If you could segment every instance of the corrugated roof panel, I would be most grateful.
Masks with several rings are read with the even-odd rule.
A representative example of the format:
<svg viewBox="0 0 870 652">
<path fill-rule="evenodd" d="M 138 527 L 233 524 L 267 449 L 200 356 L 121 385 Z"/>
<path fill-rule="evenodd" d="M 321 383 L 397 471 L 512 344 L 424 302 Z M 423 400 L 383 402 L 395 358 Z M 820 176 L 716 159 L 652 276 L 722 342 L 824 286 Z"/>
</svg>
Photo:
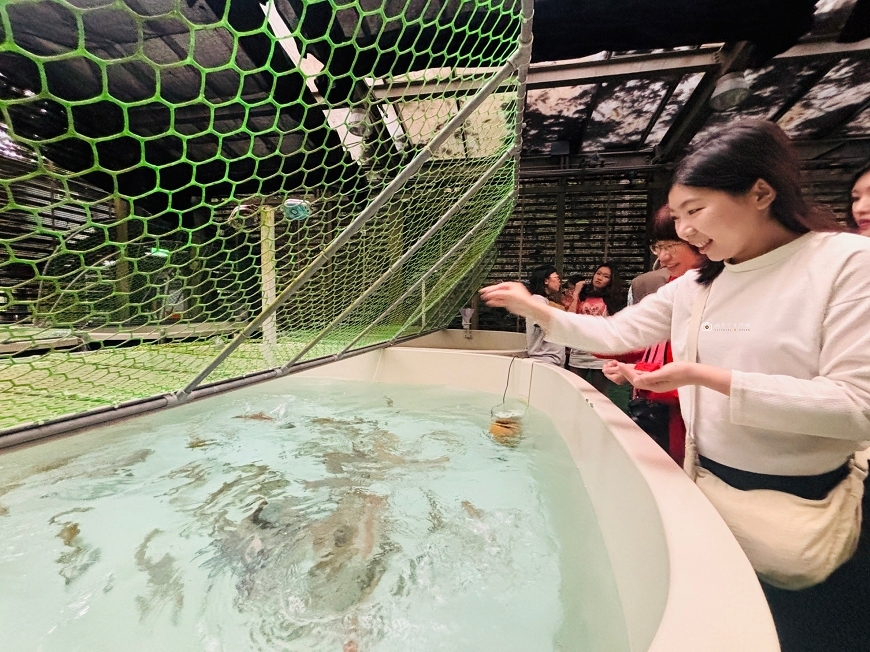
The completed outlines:
<svg viewBox="0 0 870 652">
<path fill-rule="evenodd" d="M 857 0 L 819 0 L 816 4 L 814 16 L 814 24 L 810 33 L 813 37 L 828 36 L 836 37 L 839 33 L 848 17 L 852 11 Z"/>
<path fill-rule="evenodd" d="M 852 136 L 870 136 L 870 108 L 867 108 L 856 116 L 844 129 L 845 135 Z"/>
<path fill-rule="evenodd" d="M 669 83 L 661 80 L 633 79 L 617 84 L 609 83 L 603 84 L 599 100 L 594 110 L 586 132 L 582 147 L 585 152 L 616 147 L 629 147 L 639 145 L 641 137 L 666 93 Z"/>
<path fill-rule="evenodd" d="M 425 145 L 457 113 L 458 109 L 456 100 L 451 98 L 445 99 L 438 98 L 432 99 L 414 100 L 396 104 L 407 138 L 412 145 Z M 465 158 L 465 153 L 460 131 L 458 129 L 432 156 L 436 159 Z"/>
<path fill-rule="evenodd" d="M 870 97 L 870 67 L 864 59 L 850 58 L 844 59 L 827 73 L 778 123 L 791 138 L 808 138 L 828 132 L 849 119 L 859 106 Z"/>
<path fill-rule="evenodd" d="M 461 129 L 467 157 L 471 159 L 496 155 L 509 137 L 510 112 L 514 104 L 514 96 L 503 93 L 493 95 L 487 98 L 483 102 L 467 120 Z"/>
<path fill-rule="evenodd" d="M 659 118 L 649 134 L 645 144 L 653 147 L 659 143 L 673 123 L 678 112 L 685 104 L 703 77 L 703 73 L 692 73 L 685 76 L 681 79 Z"/>
<path fill-rule="evenodd" d="M 596 87 L 595 83 L 575 86 L 531 90 L 527 92 L 526 107 L 524 115 L 523 152 L 529 154 L 549 154 L 549 143 L 561 140 L 568 140 L 585 116 Z"/>
<path fill-rule="evenodd" d="M 746 71 L 745 75 L 752 91 L 751 95 L 738 106 L 733 109 L 712 114 L 703 128 L 692 141 L 695 145 L 712 133 L 720 130 L 726 125 L 734 121 L 750 118 L 771 119 L 789 102 L 794 101 L 795 94 L 803 94 L 805 89 L 817 76 L 832 65 L 829 59 L 805 62 L 795 62 L 777 61 L 771 65 L 758 69 Z M 798 102 L 786 115 L 783 120 L 802 103 Z"/>
</svg>

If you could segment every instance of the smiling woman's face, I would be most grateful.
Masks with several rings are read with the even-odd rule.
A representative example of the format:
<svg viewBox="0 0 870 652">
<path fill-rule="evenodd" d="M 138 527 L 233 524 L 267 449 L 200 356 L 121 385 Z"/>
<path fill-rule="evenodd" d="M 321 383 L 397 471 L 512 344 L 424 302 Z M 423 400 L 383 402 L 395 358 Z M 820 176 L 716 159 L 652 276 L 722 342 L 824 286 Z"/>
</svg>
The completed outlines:
<svg viewBox="0 0 870 652">
<path fill-rule="evenodd" d="M 662 268 L 667 269 L 671 277 L 677 278 L 681 276 L 691 269 L 699 266 L 703 259 L 686 243 L 681 241 L 658 241 L 655 248 L 658 250 L 657 257 Z"/>
<path fill-rule="evenodd" d="M 736 196 L 722 191 L 674 184 L 669 194 L 669 204 L 674 216 L 676 230 L 679 237 L 697 247 L 700 253 L 715 261 L 728 260 L 739 262 L 757 254 L 750 255 L 754 241 L 754 233 L 758 226 L 759 216 L 748 194 Z"/>
</svg>

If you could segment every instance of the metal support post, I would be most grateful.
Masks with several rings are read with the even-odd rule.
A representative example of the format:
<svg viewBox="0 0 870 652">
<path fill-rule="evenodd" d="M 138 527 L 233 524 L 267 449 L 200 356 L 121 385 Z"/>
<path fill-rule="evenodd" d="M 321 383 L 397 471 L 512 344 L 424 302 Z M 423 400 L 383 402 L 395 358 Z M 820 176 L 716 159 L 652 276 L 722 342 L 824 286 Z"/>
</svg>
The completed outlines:
<svg viewBox="0 0 870 652">
<path fill-rule="evenodd" d="M 441 264 L 450 258 L 509 201 L 513 198 L 513 192 L 502 198 L 483 218 L 456 243 L 426 272 L 397 299 L 348 344 L 336 357 L 337 359 L 343 356 L 381 320 L 399 305 L 414 291 L 423 284 L 428 277 L 438 270 Z M 456 258 L 448 270 L 460 259 Z M 416 319 L 417 312 L 413 315 Z M 407 328 L 407 323 L 402 329 Z"/>
<path fill-rule="evenodd" d="M 420 306 L 421 320 L 421 328 L 425 328 L 426 320 L 425 306 L 426 304 L 426 284 L 424 279 L 421 285 L 421 302 Z"/>
<path fill-rule="evenodd" d="M 260 225 L 261 281 L 262 308 L 265 312 L 276 299 L 276 263 L 275 240 L 275 209 L 271 207 L 264 207 L 260 212 Z M 277 326 L 276 315 L 274 311 L 263 323 L 262 344 L 264 358 L 269 362 L 274 358 L 275 350 L 277 343 Z"/>
<path fill-rule="evenodd" d="M 504 164 L 516 154 L 513 148 L 507 151 L 494 163 L 481 176 L 462 196 L 456 203 L 437 220 L 423 236 L 364 292 L 285 365 L 281 369 L 287 370 L 330 333 L 354 310 L 373 294 L 407 262 L 449 219 L 455 215 Z"/>
<path fill-rule="evenodd" d="M 291 297 L 360 230 L 369 222 L 386 203 L 432 156 L 453 133 L 500 85 L 505 79 L 517 71 L 520 65 L 529 54 L 521 43 L 520 48 L 456 114 L 409 163 L 347 227 L 277 296 L 275 300 L 222 350 L 190 383 L 176 394 L 182 401 L 247 339 L 282 305 Z"/>
<path fill-rule="evenodd" d="M 116 281 L 116 293 L 119 303 L 115 320 L 119 324 L 123 325 L 127 323 L 130 317 L 130 265 L 127 257 L 128 253 L 126 249 L 130 238 L 129 228 L 130 204 L 119 196 L 114 196 L 113 201 L 114 217 L 116 223 L 111 232 L 118 247 L 118 254 L 114 270 Z"/>
</svg>

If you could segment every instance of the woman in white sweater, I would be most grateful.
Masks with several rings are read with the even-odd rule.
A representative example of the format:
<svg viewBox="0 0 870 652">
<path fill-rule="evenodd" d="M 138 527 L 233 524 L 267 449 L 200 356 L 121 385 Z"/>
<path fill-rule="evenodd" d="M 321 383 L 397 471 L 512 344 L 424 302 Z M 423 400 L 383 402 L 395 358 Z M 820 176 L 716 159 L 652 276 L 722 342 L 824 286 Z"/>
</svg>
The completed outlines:
<svg viewBox="0 0 870 652">
<path fill-rule="evenodd" d="M 690 272 L 609 319 L 561 313 L 531 301 L 522 285 L 505 283 L 481 289 L 483 300 L 537 322 L 549 341 L 610 354 L 636 350 L 670 338 L 675 362 L 646 375 L 626 365 L 623 370 L 637 388 L 661 392 L 678 389 L 682 414 L 693 426 L 700 466 L 738 490 L 769 489 L 821 501 L 850 474 L 849 460 L 863 440 L 870 439 L 870 239 L 842 232 L 829 213 L 809 206 L 801 195 L 799 161 L 786 136 L 773 123 L 747 120 L 710 139 L 678 166 L 669 198 L 679 236 L 697 247 L 710 261 L 699 270 Z M 762 581 L 784 650 L 870 650 L 870 501 L 865 490 L 863 503 L 865 515 L 857 552 L 823 582 L 802 590 L 782 590 Z M 691 315 L 703 305 L 697 337 L 697 358 L 688 361 Z"/>
</svg>

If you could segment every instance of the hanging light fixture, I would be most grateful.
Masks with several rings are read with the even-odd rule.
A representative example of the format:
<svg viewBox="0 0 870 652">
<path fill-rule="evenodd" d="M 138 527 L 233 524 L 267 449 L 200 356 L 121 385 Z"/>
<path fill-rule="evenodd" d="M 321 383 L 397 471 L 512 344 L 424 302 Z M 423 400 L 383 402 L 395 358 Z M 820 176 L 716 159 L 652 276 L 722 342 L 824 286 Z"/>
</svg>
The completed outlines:
<svg viewBox="0 0 870 652">
<path fill-rule="evenodd" d="M 310 203 L 302 199 L 294 198 L 288 198 L 283 202 L 282 206 L 284 217 L 289 220 L 302 221 L 306 220 L 309 216 L 311 211 Z"/>
<path fill-rule="evenodd" d="M 743 71 L 726 73 L 717 80 L 715 87 L 709 101 L 710 107 L 717 111 L 724 111 L 736 107 L 749 96 L 751 92 L 749 84 L 745 78 Z"/>
<path fill-rule="evenodd" d="M 368 110 L 364 107 L 358 106 L 351 109 L 346 121 L 348 131 L 353 135 L 365 138 L 371 134 L 373 126 Z"/>
</svg>

